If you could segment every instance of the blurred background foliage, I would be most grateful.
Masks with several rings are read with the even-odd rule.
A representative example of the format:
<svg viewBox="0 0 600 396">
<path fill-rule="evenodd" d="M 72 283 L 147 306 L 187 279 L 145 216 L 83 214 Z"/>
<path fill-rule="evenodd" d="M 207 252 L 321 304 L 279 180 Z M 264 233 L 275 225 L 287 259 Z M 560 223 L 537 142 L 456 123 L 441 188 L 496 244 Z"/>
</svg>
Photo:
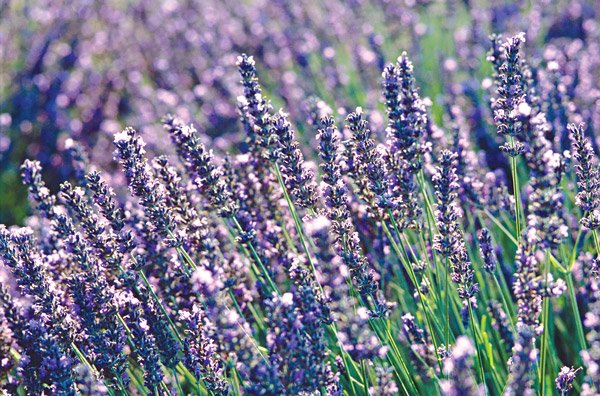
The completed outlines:
<svg viewBox="0 0 600 396">
<path fill-rule="evenodd" d="M 561 69 L 588 48 L 597 33 L 595 18 L 598 1 L 459 1 L 385 0 L 319 1 L 251 0 L 125 1 L 0 0 L 0 215 L 0 224 L 22 224 L 28 212 L 27 193 L 20 181 L 19 166 L 26 157 L 40 159 L 48 186 L 56 193 L 59 181 L 75 177 L 74 156 L 85 156 L 99 168 L 113 170 L 111 135 L 129 125 L 139 128 L 151 150 L 163 152 L 166 137 L 157 121 L 168 112 L 176 113 L 186 122 L 192 122 L 208 136 L 217 137 L 212 146 L 219 151 L 234 143 L 243 146 L 236 108 L 236 98 L 241 92 L 235 65 L 236 56 L 244 52 L 255 57 L 263 88 L 276 109 L 283 106 L 297 126 L 302 143 L 314 143 L 314 131 L 310 124 L 311 96 L 320 98 L 340 116 L 359 105 L 369 109 L 373 131 L 383 137 L 385 115 L 380 96 L 381 69 L 406 50 L 414 63 L 417 80 L 422 96 L 430 98 L 430 113 L 435 124 L 443 125 L 450 91 L 460 89 L 475 101 L 489 101 L 487 89 L 491 86 L 491 67 L 485 59 L 491 33 L 513 34 L 522 30 L 528 35 L 525 52 L 531 65 L 541 64 L 552 48 L 563 50 Z M 593 113 L 597 107 L 595 94 L 581 99 L 588 107 L 581 106 L 581 116 L 591 129 L 599 123 Z M 495 134 L 492 127 L 489 134 L 477 135 L 478 146 L 484 149 Z M 489 161 L 491 166 L 504 166 L 503 159 Z M 577 82 L 572 82 L 574 97 Z"/>
</svg>

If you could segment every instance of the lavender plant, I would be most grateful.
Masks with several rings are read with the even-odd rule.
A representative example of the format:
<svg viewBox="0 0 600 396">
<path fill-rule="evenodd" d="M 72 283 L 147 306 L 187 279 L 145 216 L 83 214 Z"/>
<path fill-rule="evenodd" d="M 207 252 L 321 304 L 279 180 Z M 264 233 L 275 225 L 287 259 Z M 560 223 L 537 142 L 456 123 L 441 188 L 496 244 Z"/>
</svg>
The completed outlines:
<svg viewBox="0 0 600 396">
<path fill-rule="evenodd" d="M 0 390 L 2 395 L 219 396 L 547 395 L 600 394 L 599 223 L 598 128 L 599 4 L 591 1 L 514 4 L 455 2 L 230 1 L 65 3 L 36 1 L 0 6 L 1 80 L 7 82 L 0 91 L 0 224 L 0 302 Z"/>
</svg>

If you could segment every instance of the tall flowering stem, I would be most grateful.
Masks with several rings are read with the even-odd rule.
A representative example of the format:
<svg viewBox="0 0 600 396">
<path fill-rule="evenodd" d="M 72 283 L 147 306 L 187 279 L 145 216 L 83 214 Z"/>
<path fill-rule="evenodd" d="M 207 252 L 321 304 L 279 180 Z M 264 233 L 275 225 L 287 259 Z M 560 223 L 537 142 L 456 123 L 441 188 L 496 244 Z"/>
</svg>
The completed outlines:
<svg viewBox="0 0 600 396">
<path fill-rule="evenodd" d="M 388 65 L 383 72 L 383 91 L 388 119 L 388 125 L 386 132 L 388 139 L 388 152 L 386 156 L 386 169 L 389 174 L 390 190 L 399 206 L 394 210 L 399 211 L 402 220 L 401 227 L 419 229 L 421 212 L 416 191 L 415 177 L 422 169 L 423 155 L 430 150 L 430 144 L 424 139 L 428 121 L 425 106 L 419 95 L 414 78 L 413 65 L 405 52 L 398 59 L 396 63 Z"/>
<path fill-rule="evenodd" d="M 350 215 L 347 200 L 347 189 L 341 174 L 341 165 L 339 159 L 339 138 L 337 129 L 334 124 L 333 118 L 327 116 L 321 118 L 321 126 L 318 133 L 319 147 L 319 155 L 322 161 L 320 165 L 323 172 L 322 178 L 324 186 L 322 192 L 326 207 L 326 214 L 331 222 L 330 231 L 336 237 L 335 250 L 337 255 L 341 258 L 349 270 L 352 285 L 356 287 L 366 306 L 370 300 L 373 307 L 368 314 L 373 318 L 385 318 L 390 310 L 390 305 L 381 294 L 373 271 L 368 268 L 368 261 L 362 253 L 359 243 L 358 233 L 356 233 Z M 393 349 L 396 362 L 400 368 L 397 372 L 406 373 L 406 366 L 399 354 Z M 379 339 L 389 338 L 389 330 L 387 336 L 383 336 L 383 330 L 373 321 Z M 413 381 L 409 380 L 408 384 L 411 388 L 415 387 Z"/>
<path fill-rule="evenodd" d="M 525 42 L 524 32 L 508 39 L 499 49 L 500 53 L 488 58 L 496 65 L 500 62 L 499 56 L 503 61 L 498 68 L 497 85 L 497 91 L 498 97 L 494 103 L 494 117 L 497 127 L 497 132 L 508 137 L 509 141 L 500 147 L 510 158 L 513 183 L 513 191 L 515 198 L 515 218 L 516 234 L 519 238 L 521 228 L 518 173 L 516 165 L 516 157 L 524 152 L 524 145 L 518 140 L 524 138 L 521 117 L 522 113 L 528 113 L 528 106 L 525 100 L 524 86 L 519 53 L 521 44 Z"/>
<path fill-rule="evenodd" d="M 362 254 L 359 244 L 358 234 L 354 232 L 347 202 L 347 188 L 342 178 L 338 150 L 339 138 L 332 117 L 325 117 L 321 120 L 324 127 L 319 130 L 318 138 L 320 142 L 319 147 L 319 155 L 322 161 L 321 166 L 323 173 L 322 179 L 325 184 L 323 195 L 327 208 L 327 215 L 331 222 L 331 231 L 336 237 L 336 252 L 348 267 L 352 281 L 354 282 L 360 295 L 367 300 L 371 298 L 375 308 L 371 315 L 378 317 L 385 316 L 389 308 L 387 303 L 382 299 L 377 297 L 379 288 L 373 272 L 368 267 L 368 261 Z"/>
<path fill-rule="evenodd" d="M 376 148 L 367 122 L 363 117 L 362 109 L 358 107 L 355 112 L 349 114 L 346 119 L 348 128 L 353 133 L 350 144 L 356 158 L 357 177 L 368 179 L 368 190 L 373 194 L 374 198 L 371 209 L 376 218 L 381 219 L 384 230 L 409 276 L 419 296 L 420 301 L 426 316 L 428 326 L 436 351 L 437 343 L 431 322 L 430 313 L 431 309 L 423 293 L 412 265 L 409 261 L 407 251 L 401 251 L 385 223 L 387 216 L 398 239 L 398 242 L 402 244 L 402 236 L 400 228 L 394 217 L 393 209 L 397 207 L 396 200 L 389 191 L 389 182 L 386 177 L 385 164 L 380 152 Z"/>
<path fill-rule="evenodd" d="M 600 205 L 600 175 L 598 168 L 597 160 L 594 149 L 589 140 L 585 137 L 584 128 L 585 125 L 582 123 L 578 125 L 574 124 L 568 124 L 569 134 L 573 156 L 576 162 L 574 166 L 578 182 L 577 184 L 579 191 L 575 198 L 575 203 L 583 212 L 580 222 L 583 226 L 592 230 L 594 242 L 596 249 L 596 254 L 600 256 L 600 244 L 598 238 L 597 230 L 600 225 L 600 217 L 596 211 Z M 573 250 L 573 252 L 567 275 L 567 279 L 571 302 L 575 316 L 576 324 L 582 350 L 587 348 L 582 326 L 582 322 L 576 298 L 572 272 L 575 261 L 577 246 L 583 230 L 580 228 Z"/>
<path fill-rule="evenodd" d="M 449 345 L 450 338 L 449 317 L 449 302 L 450 298 L 449 281 L 449 266 L 452 270 L 452 282 L 457 284 L 457 292 L 463 303 L 467 307 L 472 329 L 478 352 L 479 368 L 481 378 L 485 382 L 483 371 L 483 357 L 479 350 L 479 342 L 477 334 L 477 324 L 473 313 L 472 306 L 476 300 L 476 295 L 479 290 L 479 285 L 474 280 L 474 272 L 466 250 L 463 235 L 458 223 L 459 212 L 454 202 L 456 198 L 459 186 L 456 171 L 456 154 L 444 149 L 440 154 L 439 165 L 433 179 L 437 201 L 435 216 L 439 233 L 434 238 L 434 249 L 446 260 L 446 293 L 445 297 L 446 315 L 446 345 Z"/>
<path fill-rule="evenodd" d="M 479 289 L 478 285 L 474 280 L 474 273 L 465 248 L 462 232 L 458 226 L 459 212 L 454 202 L 459 186 L 456 171 L 456 154 L 445 150 L 441 152 L 440 164 L 433 179 L 437 201 L 435 214 L 438 233 L 434 238 L 434 248 L 438 254 L 446 259 L 446 317 L 449 318 L 449 268 L 452 267 L 452 281 L 458 284 L 457 290 L 460 298 L 470 306 L 472 297 L 474 298 Z M 449 342 L 449 323 L 446 323 L 446 342 Z"/>
</svg>

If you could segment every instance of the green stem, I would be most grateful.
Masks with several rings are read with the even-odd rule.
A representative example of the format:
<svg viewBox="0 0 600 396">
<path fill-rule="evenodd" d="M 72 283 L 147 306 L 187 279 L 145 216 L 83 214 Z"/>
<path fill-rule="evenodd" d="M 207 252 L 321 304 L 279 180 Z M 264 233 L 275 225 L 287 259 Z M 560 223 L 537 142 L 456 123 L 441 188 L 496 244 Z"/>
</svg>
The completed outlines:
<svg viewBox="0 0 600 396">
<path fill-rule="evenodd" d="M 361 362 L 362 377 L 364 390 L 366 396 L 369 396 L 369 381 L 367 373 L 367 369 L 366 364 L 364 358 Z"/>
<path fill-rule="evenodd" d="M 436 339 L 431 322 L 429 312 L 425 306 L 426 300 L 420 289 L 420 284 L 419 284 L 411 264 L 407 259 L 405 250 L 401 252 L 384 221 L 382 223 L 383 227 L 397 255 L 402 262 L 412 281 L 416 290 L 419 295 L 419 299 L 425 314 L 428 327 L 436 352 L 437 352 L 438 348 Z M 390 210 L 388 208 L 388 213 L 390 217 L 393 227 L 400 243 L 402 242 L 401 236 L 394 220 L 394 218 Z M 437 360 L 441 370 L 442 368 L 442 363 L 440 359 Z"/>
<path fill-rule="evenodd" d="M 592 232 L 593 233 L 593 237 L 596 248 L 597 255 L 600 255 L 600 243 L 599 245 L 597 230 L 594 229 Z"/>
<path fill-rule="evenodd" d="M 323 288 L 318 279 L 317 271 L 306 243 L 303 227 L 294 205 L 290 197 L 277 164 L 273 163 L 274 168 L 281 188 L 282 188 L 288 207 L 294 221 L 295 227 L 308 261 L 309 265 L 314 277 L 314 279 L 321 293 L 324 293 Z M 330 326 L 335 339 L 335 342 L 340 345 L 340 353 L 345 365 L 348 366 L 341 342 L 339 340 L 336 327 L 333 322 Z M 307 208 L 308 212 L 313 216 L 317 216 L 312 208 Z M 349 375 L 349 382 L 354 392 L 355 392 L 354 385 L 352 379 Z"/>
<path fill-rule="evenodd" d="M 270 276 L 267 270 L 255 249 L 252 243 L 247 243 L 247 244 L 255 260 L 258 264 L 263 274 L 267 280 L 271 288 L 276 294 L 280 296 L 281 294 L 277 287 Z M 244 231 L 239 222 L 235 216 L 233 216 L 232 219 L 237 228 L 240 233 Z"/>
<path fill-rule="evenodd" d="M 185 396 L 185 394 L 182 389 L 176 372 L 175 368 L 172 369 L 173 373 L 173 376 L 175 380 L 178 390 L 178 391 L 181 396 Z"/>
<path fill-rule="evenodd" d="M 580 229 L 576 238 L 575 244 L 574 244 L 568 269 L 569 273 L 571 271 L 575 262 L 577 254 L 579 242 L 581 238 L 583 232 L 583 228 L 580 228 Z"/>
<path fill-rule="evenodd" d="M 489 392 L 486 382 L 483 366 L 483 356 L 481 353 L 479 342 L 479 338 L 475 329 L 478 324 L 477 323 L 474 315 L 472 309 L 470 300 L 467 304 L 471 321 L 471 329 L 473 334 L 474 340 L 476 346 L 479 374 L 485 389 L 486 395 L 490 393 Z"/>
<path fill-rule="evenodd" d="M 513 156 L 511 156 L 511 169 L 513 181 L 513 190 L 515 201 L 515 217 L 516 235 L 517 239 L 520 238 L 520 203 L 519 190 L 518 175 L 518 171 L 516 165 L 516 158 Z M 511 135 L 510 139 L 511 145 L 514 145 L 514 139 Z"/>
<path fill-rule="evenodd" d="M 449 303 L 449 266 L 448 259 L 446 256 L 445 263 L 445 318 L 446 316 L 445 325 L 445 337 L 446 347 L 450 346 L 450 326 Z"/>
<path fill-rule="evenodd" d="M 579 309 L 577 303 L 575 292 L 575 288 L 573 282 L 573 278 L 572 273 L 570 270 L 567 275 L 567 282 L 570 295 L 570 299 L 574 316 L 576 328 L 581 349 L 579 350 L 586 350 L 587 348 L 582 322 Z"/>
<path fill-rule="evenodd" d="M 511 306 L 507 302 L 503 293 L 502 288 L 499 283 L 496 274 L 492 274 L 492 276 L 495 282 L 501 296 L 503 304 L 506 308 L 506 312 L 508 316 L 511 326 L 513 332 L 516 336 L 516 331 L 511 310 Z"/>
<path fill-rule="evenodd" d="M 546 359 L 547 351 L 548 333 L 549 331 L 548 324 L 549 298 L 547 295 L 543 300 L 543 307 L 542 318 L 543 332 L 541 341 L 540 354 L 541 352 L 540 361 L 540 374 L 539 378 L 540 390 L 541 394 L 544 395 L 545 383 Z M 549 251 L 546 251 L 546 261 L 544 269 L 544 273 L 545 285 L 549 284 L 548 283 L 549 268 L 550 266 Z"/>
<path fill-rule="evenodd" d="M 167 319 L 173 331 L 173 334 L 177 339 L 182 346 L 183 344 L 181 337 L 179 334 L 175 325 L 170 318 L 166 310 L 158 297 L 152 288 L 150 283 L 145 275 L 142 270 L 139 270 L 139 274 L 149 290 L 151 294 L 155 300 L 158 304 L 161 310 Z"/>
</svg>

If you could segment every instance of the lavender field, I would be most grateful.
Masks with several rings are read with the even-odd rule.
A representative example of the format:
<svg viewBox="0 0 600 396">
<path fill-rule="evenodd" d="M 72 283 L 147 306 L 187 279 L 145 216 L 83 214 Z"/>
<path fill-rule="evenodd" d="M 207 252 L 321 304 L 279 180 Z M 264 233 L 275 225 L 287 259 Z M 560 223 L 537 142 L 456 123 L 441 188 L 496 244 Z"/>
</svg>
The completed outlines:
<svg viewBox="0 0 600 396">
<path fill-rule="evenodd" d="M 509 2 L 478 0 L 185 0 L 75 0 L 0 0 L 0 396 L 108 395 L 113 396 L 475 396 L 600 395 L 600 167 L 600 2 L 593 0 L 540 0 Z"/>
</svg>

